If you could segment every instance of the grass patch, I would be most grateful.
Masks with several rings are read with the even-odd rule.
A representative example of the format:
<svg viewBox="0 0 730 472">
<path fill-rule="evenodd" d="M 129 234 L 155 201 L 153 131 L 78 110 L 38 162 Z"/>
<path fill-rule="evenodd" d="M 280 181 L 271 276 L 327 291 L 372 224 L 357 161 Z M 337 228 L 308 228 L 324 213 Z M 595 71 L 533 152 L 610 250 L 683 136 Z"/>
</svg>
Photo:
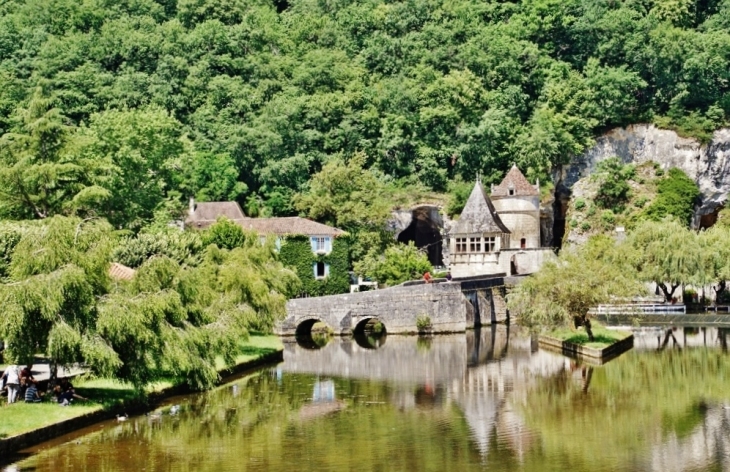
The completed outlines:
<svg viewBox="0 0 730 472">
<path fill-rule="evenodd" d="M 28 432 L 102 409 L 102 405 L 93 403 L 81 402 L 68 407 L 60 407 L 56 402 L 51 402 L 46 399 L 43 403 L 29 404 L 21 402 L 10 405 L 4 404 L 1 410 L 3 419 L 0 423 L 0 439 Z"/>
<path fill-rule="evenodd" d="M 70 419 L 105 409 L 117 407 L 121 405 L 145 402 L 148 394 L 160 392 L 175 385 L 172 381 L 162 380 L 148 384 L 142 392 L 135 390 L 131 384 L 112 379 L 84 377 L 73 379 L 74 387 L 79 395 L 90 399 L 90 401 L 75 400 L 71 406 L 60 407 L 50 395 L 46 395 L 41 403 L 27 404 L 22 401 L 9 405 L 5 403 L 0 404 L 1 419 L 0 424 L 0 439 L 18 435 L 38 429 Z M 236 365 L 254 360 L 282 349 L 283 345 L 277 336 L 271 335 L 252 334 L 247 341 L 240 343 L 239 353 L 236 357 Z M 222 358 L 217 360 L 217 365 L 220 370 L 227 368 Z"/>
<path fill-rule="evenodd" d="M 610 330 L 600 325 L 593 323 L 593 331 L 595 340 L 590 342 L 584 328 L 577 329 L 565 328 L 557 329 L 548 333 L 546 335 L 563 341 L 587 347 L 597 349 L 603 349 L 630 336 L 630 332 L 614 330 Z"/>
</svg>

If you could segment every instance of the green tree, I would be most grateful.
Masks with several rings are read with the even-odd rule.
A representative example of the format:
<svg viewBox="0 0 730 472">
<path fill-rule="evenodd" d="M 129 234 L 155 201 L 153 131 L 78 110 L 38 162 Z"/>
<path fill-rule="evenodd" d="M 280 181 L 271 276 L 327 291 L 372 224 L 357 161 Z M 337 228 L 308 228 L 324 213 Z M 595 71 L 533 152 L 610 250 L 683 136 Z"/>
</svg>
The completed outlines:
<svg viewBox="0 0 730 472">
<path fill-rule="evenodd" d="M 59 108 L 54 107 L 54 99 L 43 96 L 41 90 L 37 89 L 26 107 L 16 111 L 16 118 L 19 122 L 17 132 L 9 132 L 0 137 L 0 215 L 11 219 L 44 218 L 58 214 L 93 213 L 110 197 L 110 192 L 99 185 L 100 175 L 109 168 L 104 160 L 89 156 L 83 150 L 83 141 L 76 138 L 70 125 Z"/>
<path fill-rule="evenodd" d="M 650 219 L 657 221 L 663 220 L 667 216 L 675 217 L 687 225 L 691 224 L 691 219 L 694 212 L 694 207 L 696 200 L 700 193 L 696 183 L 689 178 L 684 172 L 676 168 L 671 168 L 668 172 L 666 177 L 659 181 L 658 186 L 658 196 L 646 210 L 645 214 Z"/>
<path fill-rule="evenodd" d="M 596 172 L 592 177 L 598 181 L 599 185 L 595 199 L 596 203 L 602 208 L 611 209 L 616 213 L 622 213 L 625 204 L 631 196 L 631 188 L 628 181 L 635 176 L 635 168 L 632 164 L 623 165 L 618 157 L 614 157 L 600 162 L 597 167 Z"/>
<path fill-rule="evenodd" d="M 409 280 L 420 279 L 426 271 L 434 271 L 426 255 L 413 245 L 410 241 L 408 245 L 397 244 L 388 248 L 381 255 L 369 253 L 362 261 L 355 263 L 354 269 L 358 275 L 369 277 L 381 284 L 392 286 Z"/>
<path fill-rule="evenodd" d="M 548 329 L 572 324 L 576 327 L 584 326 L 590 340 L 594 340 L 589 310 L 603 304 L 640 295 L 646 291 L 630 268 L 620 262 L 620 258 L 616 256 L 616 249 L 608 238 L 600 238 L 590 241 L 587 246 L 582 248 L 565 248 L 557 260 L 546 262 L 539 271 L 528 278 L 509 293 L 508 304 L 510 311 L 522 325 L 535 329 Z"/>
<path fill-rule="evenodd" d="M 105 215 L 114 226 L 138 229 L 146 222 L 152 220 L 155 210 L 162 204 L 173 189 L 175 166 L 184 154 L 185 147 L 181 137 L 181 124 L 167 112 L 159 107 L 153 107 L 141 110 L 111 110 L 92 116 L 89 131 L 93 140 L 91 151 L 98 158 L 110 162 L 112 167 L 105 179 L 104 185 L 111 194 L 103 209 Z"/>
<path fill-rule="evenodd" d="M 646 282 L 654 282 L 661 290 L 666 300 L 671 301 L 677 288 L 684 283 L 706 283 L 713 277 L 709 272 L 703 245 L 698 241 L 697 234 L 673 218 L 660 221 L 644 221 L 637 225 L 629 235 L 627 242 L 630 248 L 626 255 L 636 269 L 640 279 Z"/>
<path fill-rule="evenodd" d="M 241 226 L 225 217 L 219 217 L 217 221 L 203 232 L 203 242 L 205 246 L 213 244 L 220 248 L 230 250 L 239 247 L 244 247 L 249 241 L 258 239 L 256 234 L 244 231 Z"/>
<path fill-rule="evenodd" d="M 108 268 L 112 239 L 110 226 L 102 220 L 85 220 L 55 216 L 40 223 L 24 223 L 20 238 L 11 254 L 7 282 L 0 284 L 0 294 L 5 314 L 0 320 L 0 336 L 6 340 L 8 356 L 17 362 L 30 362 L 37 353 L 47 354 L 53 363 L 67 364 L 86 361 L 99 368 L 101 372 L 109 373 L 120 365 L 115 354 L 97 334 L 95 328 L 97 298 L 107 293 L 109 285 Z"/>
</svg>

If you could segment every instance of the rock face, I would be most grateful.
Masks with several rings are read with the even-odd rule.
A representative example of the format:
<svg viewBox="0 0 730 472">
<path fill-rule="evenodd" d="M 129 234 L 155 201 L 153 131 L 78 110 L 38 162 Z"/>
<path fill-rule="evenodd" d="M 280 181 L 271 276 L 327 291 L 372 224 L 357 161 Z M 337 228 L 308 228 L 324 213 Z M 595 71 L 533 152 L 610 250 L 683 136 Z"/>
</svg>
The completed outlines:
<svg viewBox="0 0 730 472">
<path fill-rule="evenodd" d="M 626 163 L 638 164 L 650 161 L 660 164 L 664 170 L 674 167 L 681 169 L 698 184 L 702 199 L 695 210 L 694 225 L 698 225 L 702 215 L 710 215 L 724 204 L 730 191 L 730 129 L 725 128 L 716 131 L 711 142 L 702 146 L 697 140 L 679 137 L 675 131 L 658 129 L 654 125 L 638 124 L 623 128 L 613 129 L 597 139 L 596 144 L 582 155 L 574 158 L 569 164 L 555 170 L 553 180 L 556 184 L 556 200 L 564 199 L 570 195 L 574 184 L 580 179 L 591 174 L 600 161 L 616 156 Z"/>
</svg>

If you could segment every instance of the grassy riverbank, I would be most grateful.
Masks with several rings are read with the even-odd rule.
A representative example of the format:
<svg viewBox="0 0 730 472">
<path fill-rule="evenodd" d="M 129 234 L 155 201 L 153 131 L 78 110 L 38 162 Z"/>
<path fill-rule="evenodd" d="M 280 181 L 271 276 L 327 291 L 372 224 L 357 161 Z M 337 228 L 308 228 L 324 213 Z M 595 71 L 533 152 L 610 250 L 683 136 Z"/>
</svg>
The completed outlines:
<svg viewBox="0 0 730 472">
<path fill-rule="evenodd" d="M 547 336 L 557 339 L 561 341 L 595 349 L 603 349 L 630 336 L 632 334 L 626 331 L 612 330 L 606 328 L 601 325 L 594 322 L 592 328 L 595 340 L 591 343 L 584 328 L 577 329 L 565 328 L 557 329 L 553 331 L 546 333 Z"/>
<path fill-rule="evenodd" d="M 78 401 L 70 407 L 61 407 L 48 397 L 40 404 L 27 404 L 22 401 L 11 405 L 3 403 L 0 410 L 2 417 L 0 424 L 0 439 L 6 438 L 22 434 L 71 419 L 99 411 L 121 408 L 125 405 L 136 405 L 147 402 L 150 396 L 163 394 L 167 390 L 176 386 L 173 382 L 161 381 L 149 385 L 142 391 L 135 390 L 130 384 L 111 379 L 90 378 L 81 376 L 73 381 L 78 394 L 91 400 L 88 401 Z M 236 366 L 252 362 L 281 350 L 283 347 L 278 337 L 273 335 L 252 335 L 247 341 L 241 344 L 239 353 L 235 361 Z M 223 360 L 219 358 L 218 363 L 219 370 L 224 374 L 227 370 Z"/>
</svg>

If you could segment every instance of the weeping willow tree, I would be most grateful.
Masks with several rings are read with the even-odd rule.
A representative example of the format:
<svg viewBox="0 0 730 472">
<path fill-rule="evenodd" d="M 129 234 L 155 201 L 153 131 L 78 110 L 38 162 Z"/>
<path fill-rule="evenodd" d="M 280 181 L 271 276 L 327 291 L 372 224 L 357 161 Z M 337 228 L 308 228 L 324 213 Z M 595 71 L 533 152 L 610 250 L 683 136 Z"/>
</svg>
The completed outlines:
<svg viewBox="0 0 730 472">
<path fill-rule="evenodd" d="M 100 375 L 115 377 L 141 387 L 151 381 L 164 378 L 187 382 L 192 387 L 202 389 L 212 386 L 218 378 L 217 358 L 230 365 L 239 351 L 239 342 L 247 337 L 250 329 L 270 331 L 276 321 L 284 316 L 287 297 L 296 292 L 299 281 L 295 274 L 278 263 L 272 240 L 261 244 L 256 234 L 245 234 L 238 247 L 228 250 L 210 244 L 202 255 L 202 263 L 190 267 L 164 255 L 153 256 L 140 266 L 134 279 L 127 283 L 111 284 L 107 274 L 115 240 L 110 225 L 104 221 L 52 216 L 41 223 L 27 223 L 11 253 L 7 282 L 0 285 L 0 302 L 7 313 L 0 321 L 0 337 L 8 342 L 8 356 L 18 362 L 28 362 L 36 353 L 42 353 L 58 364 L 83 363 Z"/>
<path fill-rule="evenodd" d="M 140 267 L 133 281 L 102 300 L 99 306 L 98 332 L 112 347 L 121 364 L 114 374 L 139 386 L 158 378 L 172 378 L 186 382 L 193 388 L 201 389 L 210 387 L 218 378 L 217 358 L 222 358 L 227 365 L 233 364 L 240 341 L 247 338 L 249 329 L 270 331 L 276 321 L 284 316 L 287 296 L 296 292 L 299 281 L 295 274 L 276 261 L 269 248 L 257 245 L 225 251 L 212 244 L 205 251 L 203 262 L 197 267 L 185 267 L 165 256 L 155 256 Z"/>
<path fill-rule="evenodd" d="M 536 329 L 548 329 L 572 324 L 576 327 L 584 327 L 590 340 L 594 341 L 589 310 L 600 304 L 608 303 L 616 299 L 628 298 L 643 294 L 646 290 L 638 280 L 632 268 L 626 264 L 619 248 L 615 246 L 610 238 L 599 236 L 592 239 L 584 248 L 566 248 L 557 260 L 546 263 L 540 271 L 528 278 L 510 293 L 508 301 L 510 312 L 517 317 L 522 325 Z"/>
<path fill-rule="evenodd" d="M 707 255 L 715 250 L 703 243 L 695 232 L 674 219 L 666 219 L 660 222 L 644 221 L 629 234 L 627 252 L 641 279 L 647 282 L 655 282 L 668 302 L 672 299 L 677 288 L 683 283 L 696 283 L 702 286 L 713 279 L 714 262 Z"/>
<path fill-rule="evenodd" d="M 108 271 L 110 250 L 112 245 L 111 227 L 103 220 L 86 220 L 56 216 L 39 223 L 20 223 L 15 228 L 19 238 L 13 247 L 5 247 L 8 262 L 5 282 L 0 285 L 0 303 L 5 313 L 0 319 L 0 335 L 7 343 L 7 353 L 10 359 L 21 363 L 30 362 L 36 353 L 46 354 L 55 363 L 68 364 L 86 359 L 95 364 L 107 351 L 105 343 L 95 335 L 96 299 L 107 292 L 109 287 Z"/>
</svg>

